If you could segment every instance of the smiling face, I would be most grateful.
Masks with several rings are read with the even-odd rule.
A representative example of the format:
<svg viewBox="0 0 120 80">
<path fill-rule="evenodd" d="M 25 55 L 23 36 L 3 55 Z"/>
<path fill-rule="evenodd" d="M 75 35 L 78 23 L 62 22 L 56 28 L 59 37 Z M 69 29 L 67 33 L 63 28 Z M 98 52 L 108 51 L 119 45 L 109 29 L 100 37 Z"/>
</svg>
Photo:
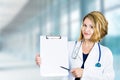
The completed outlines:
<svg viewBox="0 0 120 80">
<path fill-rule="evenodd" d="M 93 25 L 92 21 L 88 18 L 86 18 L 83 23 L 82 29 L 82 33 L 85 40 L 89 40 L 93 34 L 94 32 Z"/>
<path fill-rule="evenodd" d="M 98 42 L 99 41 L 106 35 L 107 35 L 108 31 L 108 23 L 106 19 L 102 13 L 98 11 L 94 11 L 89 13 L 83 18 L 82 22 L 82 26 L 81 27 L 79 41 L 84 39 L 87 40 L 94 42 Z"/>
</svg>

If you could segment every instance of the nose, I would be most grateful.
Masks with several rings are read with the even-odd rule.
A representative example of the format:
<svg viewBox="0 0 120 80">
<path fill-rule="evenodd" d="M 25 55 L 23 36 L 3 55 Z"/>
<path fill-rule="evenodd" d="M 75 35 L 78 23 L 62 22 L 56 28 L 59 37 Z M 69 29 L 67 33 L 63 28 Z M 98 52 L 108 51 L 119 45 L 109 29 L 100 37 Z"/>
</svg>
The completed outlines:
<svg viewBox="0 0 120 80">
<path fill-rule="evenodd" d="M 86 29 L 85 30 L 86 32 L 90 30 L 90 27 L 88 26 L 84 28 Z"/>
</svg>

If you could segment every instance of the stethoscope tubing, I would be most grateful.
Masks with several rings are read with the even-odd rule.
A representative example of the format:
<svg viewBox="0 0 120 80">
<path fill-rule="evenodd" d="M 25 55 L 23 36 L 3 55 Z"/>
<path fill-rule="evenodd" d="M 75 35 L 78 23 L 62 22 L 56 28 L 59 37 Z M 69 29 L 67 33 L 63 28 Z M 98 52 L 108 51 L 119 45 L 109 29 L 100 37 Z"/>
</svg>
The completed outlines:
<svg viewBox="0 0 120 80">
<path fill-rule="evenodd" d="M 81 40 L 81 42 L 79 46 L 80 47 L 77 47 L 77 43 L 79 42 L 75 41 L 74 47 L 72 53 L 72 58 L 75 59 L 77 58 L 79 52 L 82 42 Z M 100 61 L 101 57 L 101 49 L 99 41 L 98 43 L 99 53 L 99 57 L 97 63 L 94 65 L 97 67 L 101 67 Z M 77 50 L 79 51 L 76 51 Z M 79 58 L 80 58 L 80 57 L 79 56 Z"/>
<path fill-rule="evenodd" d="M 81 44 L 81 42 L 78 48 L 77 46 L 77 43 L 79 42 L 75 41 L 74 47 L 72 53 L 72 58 L 75 59 L 77 58 L 80 48 Z M 77 51 L 76 52 L 76 50 L 77 50 Z"/>
</svg>

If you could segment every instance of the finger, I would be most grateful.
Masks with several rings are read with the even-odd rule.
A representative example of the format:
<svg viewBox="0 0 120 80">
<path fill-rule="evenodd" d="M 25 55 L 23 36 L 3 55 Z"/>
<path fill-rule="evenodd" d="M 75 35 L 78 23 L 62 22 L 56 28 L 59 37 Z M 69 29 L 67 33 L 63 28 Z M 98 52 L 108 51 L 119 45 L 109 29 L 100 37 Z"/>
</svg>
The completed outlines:
<svg viewBox="0 0 120 80">
<path fill-rule="evenodd" d="M 38 53 L 37 52 L 36 57 L 40 57 L 40 54 Z"/>
<path fill-rule="evenodd" d="M 71 73 L 75 72 L 75 69 L 71 69 L 70 73 L 71 71 Z"/>
</svg>

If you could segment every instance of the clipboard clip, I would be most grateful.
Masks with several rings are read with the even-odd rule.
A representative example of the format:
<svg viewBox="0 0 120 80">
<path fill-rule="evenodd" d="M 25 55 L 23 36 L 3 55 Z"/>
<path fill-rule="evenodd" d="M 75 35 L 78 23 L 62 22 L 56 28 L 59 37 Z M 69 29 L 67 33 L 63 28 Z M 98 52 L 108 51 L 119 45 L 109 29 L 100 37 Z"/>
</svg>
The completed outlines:
<svg viewBox="0 0 120 80">
<path fill-rule="evenodd" d="M 61 39 L 61 36 L 54 36 L 46 35 L 46 39 Z"/>
</svg>

